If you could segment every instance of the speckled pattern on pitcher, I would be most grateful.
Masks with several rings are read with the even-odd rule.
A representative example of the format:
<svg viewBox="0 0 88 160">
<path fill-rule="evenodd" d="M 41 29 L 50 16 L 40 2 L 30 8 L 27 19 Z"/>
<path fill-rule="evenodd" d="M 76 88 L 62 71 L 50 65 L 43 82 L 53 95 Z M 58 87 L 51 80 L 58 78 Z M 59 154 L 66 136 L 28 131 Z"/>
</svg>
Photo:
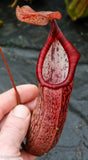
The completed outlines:
<svg viewBox="0 0 88 160">
<path fill-rule="evenodd" d="M 60 136 L 66 119 L 67 113 L 67 108 L 71 93 L 73 85 L 73 82 L 75 70 L 80 55 L 78 52 L 72 45 L 64 36 L 58 27 L 54 19 L 51 23 L 51 30 L 47 40 L 44 46 L 41 51 L 38 59 L 37 68 L 36 70 L 39 83 L 39 95 L 37 101 L 36 107 L 32 114 L 31 121 L 27 135 L 27 139 L 26 150 L 30 153 L 37 156 L 40 156 L 46 153 L 56 145 Z"/>
</svg>

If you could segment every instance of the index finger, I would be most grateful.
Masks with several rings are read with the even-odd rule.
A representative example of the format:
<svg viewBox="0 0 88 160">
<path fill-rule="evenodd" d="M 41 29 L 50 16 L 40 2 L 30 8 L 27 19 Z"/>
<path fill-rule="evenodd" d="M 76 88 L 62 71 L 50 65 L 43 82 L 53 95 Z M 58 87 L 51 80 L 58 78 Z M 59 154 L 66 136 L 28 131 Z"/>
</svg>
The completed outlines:
<svg viewBox="0 0 88 160">
<path fill-rule="evenodd" d="M 5 92 L 0 95 L 0 121 L 4 116 L 5 115 L 17 105 L 16 94 L 15 95 L 15 91 L 13 88 Z M 38 93 L 38 88 L 34 85 L 30 84 L 27 84 L 23 85 L 17 86 L 17 89 L 20 96 L 20 103 L 22 104 L 32 101 L 36 97 Z"/>
</svg>

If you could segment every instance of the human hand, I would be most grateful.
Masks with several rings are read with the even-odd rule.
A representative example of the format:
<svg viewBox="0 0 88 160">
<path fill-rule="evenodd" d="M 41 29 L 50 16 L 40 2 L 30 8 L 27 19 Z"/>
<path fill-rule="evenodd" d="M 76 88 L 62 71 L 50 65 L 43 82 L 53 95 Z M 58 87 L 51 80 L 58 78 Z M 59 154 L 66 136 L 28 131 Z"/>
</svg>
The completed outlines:
<svg viewBox="0 0 88 160">
<path fill-rule="evenodd" d="M 29 160 L 34 160 L 36 157 L 25 152 L 24 150 L 20 151 L 20 149 L 19 149 L 23 140 L 26 135 L 30 121 L 31 116 L 31 112 L 34 108 L 36 104 L 36 98 L 38 91 L 37 87 L 34 85 L 22 85 L 17 87 L 18 92 L 20 96 L 20 98 L 21 104 L 25 104 L 16 106 L 16 98 L 14 89 L 10 89 L 9 91 L 5 92 L 0 95 L 0 159 L 3 158 L 3 160 L 5 159 L 10 160 L 14 159 L 14 160 L 18 159 Z"/>
</svg>

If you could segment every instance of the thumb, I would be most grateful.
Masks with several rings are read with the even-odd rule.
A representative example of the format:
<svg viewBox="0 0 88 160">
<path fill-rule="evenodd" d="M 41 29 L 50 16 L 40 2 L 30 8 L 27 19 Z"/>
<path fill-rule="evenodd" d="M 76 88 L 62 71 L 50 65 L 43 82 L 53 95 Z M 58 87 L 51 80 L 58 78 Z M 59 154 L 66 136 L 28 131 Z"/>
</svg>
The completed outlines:
<svg viewBox="0 0 88 160">
<path fill-rule="evenodd" d="M 29 110 L 26 106 L 22 105 L 19 105 L 17 106 L 12 110 L 8 116 L 2 129 L 0 133 L 0 154 L 3 155 L 1 154 L 12 155 L 18 155 L 20 154 L 19 149 L 22 142 L 27 132 L 30 120 L 31 114 Z"/>
</svg>

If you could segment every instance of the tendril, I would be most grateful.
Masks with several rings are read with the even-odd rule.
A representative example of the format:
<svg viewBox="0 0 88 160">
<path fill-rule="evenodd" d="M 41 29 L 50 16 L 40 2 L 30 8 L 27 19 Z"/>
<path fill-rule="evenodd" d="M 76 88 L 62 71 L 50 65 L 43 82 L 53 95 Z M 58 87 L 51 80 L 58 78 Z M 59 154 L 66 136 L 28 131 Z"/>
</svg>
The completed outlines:
<svg viewBox="0 0 88 160">
<path fill-rule="evenodd" d="M 0 46 L 0 52 L 3 60 L 8 73 L 10 79 L 13 87 L 15 91 L 16 95 L 17 106 L 19 103 L 20 105 L 20 97 L 16 87 L 11 73 L 9 67 L 7 63 L 3 52 Z"/>
</svg>

